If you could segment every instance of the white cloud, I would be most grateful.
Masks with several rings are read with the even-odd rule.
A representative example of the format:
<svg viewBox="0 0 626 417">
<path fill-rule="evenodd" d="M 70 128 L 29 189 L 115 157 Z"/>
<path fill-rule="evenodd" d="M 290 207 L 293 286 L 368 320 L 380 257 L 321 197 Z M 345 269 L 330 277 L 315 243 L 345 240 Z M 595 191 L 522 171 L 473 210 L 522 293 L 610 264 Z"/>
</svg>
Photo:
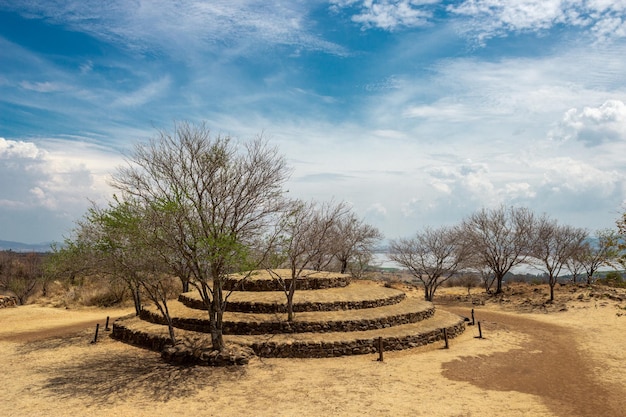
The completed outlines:
<svg viewBox="0 0 626 417">
<path fill-rule="evenodd" d="M 114 106 L 131 107 L 135 107 L 143 105 L 155 99 L 164 94 L 169 87 L 170 87 L 171 81 L 169 77 L 165 76 L 156 81 L 147 84 L 129 94 L 123 95 L 115 100 L 113 103 Z"/>
<path fill-rule="evenodd" d="M 460 4 L 448 6 L 448 11 L 459 16 L 469 18 L 469 21 L 460 21 L 459 24 L 462 29 L 482 43 L 487 39 L 498 36 L 505 36 L 510 32 L 542 32 L 559 25 L 564 25 L 588 30 L 600 40 L 620 38 L 625 36 L 624 19 L 626 8 L 626 2 L 622 0 L 613 1 L 563 0 L 466 0 Z"/>
<path fill-rule="evenodd" d="M 549 137 L 553 140 L 559 141 L 576 140 L 582 141 L 588 146 L 596 146 L 608 142 L 626 141 L 626 105 L 620 100 L 607 100 L 598 107 L 585 107 L 580 111 L 576 108 L 572 108 L 565 113 L 558 127 L 549 132 Z"/>
<path fill-rule="evenodd" d="M 344 54 L 343 48 L 309 33 L 306 27 L 307 2 L 269 2 L 258 0 L 240 0 L 225 2 L 194 0 L 154 0 L 146 2 L 83 0 L 65 1 L 34 0 L 13 5 L 0 3 L 0 8 L 15 10 L 30 18 L 43 18 L 53 23 L 66 25 L 73 30 L 84 32 L 104 41 L 124 45 L 128 48 L 139 51 L 152 50 L 164 50 L 173 55 L 190 59 L 208 51 L 221 50 L 225 53 L 249 48 L 260 43 L 281 44 L 313 50 L 321 50 L 332 53 Z"/>
<path fill-rule="evenodd" d="M 403 1 L 395 1 L 365 2 L 363 11 L 359 14 L 352 17 L 352 20 L 357 23 L 362 23 L 364 27 L 375 27 L 388 30 L 392 30 L 398 27 L 414 27 L 426 24 L 432 16 L 431 12 L 422 10 L 415 8 L 411 1 L 405 0 Z"/>
<path fill-rule="evenodd" d="M 51 235 L 58 236 L 68 231 L 74 221 L 84 214 L 90 204 L 90 200 L 102 202 L 111 195 L 111 189 L 107 184 L 107 177 L 121 161 L 121 157 L 96 146 L 85 143 L 61 141 L 43 141 L 7 140 L 0 137 L 0 188 L 2 192 L 0 203 L 0 219 L 3 225 L 3 239 L 36 242 L 47 240 Z M 6 220 L 20 217 L 20 221 L 13 222 Z M 26 223 L 28 230 L 21 230 Z"/>
<path fill-rule="evenodd" d="M 477 117 L 475 109 L 471 109 L 462 104 L 456 103 L 449 103 L 445 100 L 441 100 L 431 105 L 410 106 L 404 110 L 402 116 L 408 118 L 422 118 L 432 120 L 439 120 L 448 122 L 453 121 L 455 122 L 475 120 Z"/>
<path fill-rule="evenodd" d="M 408 27 L 417 27 L 430 24 L 433 17 L 432 6 L 441 2 L 441 0 L 331 0 L 331 9 L 337 11 L 341 8 L 352 7 L 357 6 L 359 10 L 358 14 L 353 15 L 351 19 L 353 22 L 361 24 L 364 29 L 371 28 L 378 28 L 392 31 L 399 28 Z"/>
<path fill-rule="evenodd" d="M 568 157 L 555 157 L 536 162 L 535 166 L 543 171 L 543 187 L 553 193 L 569 193 L 582 195 L 589 194 L 595 194 L 596 198 L 600 199 L 608 196 L 615 192 L 622 181 L 624 176 L 616 171 L 600 169 L 588 163 Z"/>
<path fill-rule="evenodd" d="M 10 160 L 19 158 L 36 160 L 45 156 L 46 152 L 38 148 L 34 143 L 30 142 L 7 140 L 0 137 L 0 159 Z"/>
<path fill-rule="evenodd" d="M 20 85 L 23 89 L 30 90 L 43 93 L 55 92 L 64 90 L 65 86 L 52 82 L 37 82 L 21 81 Z"/>
</svg>

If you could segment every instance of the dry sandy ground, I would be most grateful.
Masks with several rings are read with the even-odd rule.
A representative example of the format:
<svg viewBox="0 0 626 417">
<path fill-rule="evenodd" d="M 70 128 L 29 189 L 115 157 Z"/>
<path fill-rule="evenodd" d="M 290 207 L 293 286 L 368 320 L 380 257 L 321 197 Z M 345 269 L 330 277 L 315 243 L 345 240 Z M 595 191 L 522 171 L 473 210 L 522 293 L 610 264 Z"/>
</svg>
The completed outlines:
<svg viewBox="0 0 626 417">
<path fill-rule="evenodd" d="M 626 416 L 626 319 L 624 303 L 609 301 L 568 302 L 568 311 L 545 314 L 523 314 L 503 311 L 497 306 L 476 307 L 476 319 L 480 321 L 484 338 L 479 339 L 477 326 L 470 326 L 462 337 L 450 341 L 450 349 L 443 349 L 441 344 L 399 352 L 386 352 L 384 362 L 377 362 L 377 355 L 321 359 L 255 359 L 246 367 L 227 369 L 174 367 L 161 363 L 158 354 L 113 341 L 103 331 L 97 344 L 91 344 L 96 321 L 103 327 L 106 316 L 116 317 L 128 312 L 119 310 L 66 310 L 29 306 L 0 310 L 0 407 L 2 416 L 332 416 Z M 469 307 L 447 305 L 438 307 L 469 316 Z"/>
</svg>

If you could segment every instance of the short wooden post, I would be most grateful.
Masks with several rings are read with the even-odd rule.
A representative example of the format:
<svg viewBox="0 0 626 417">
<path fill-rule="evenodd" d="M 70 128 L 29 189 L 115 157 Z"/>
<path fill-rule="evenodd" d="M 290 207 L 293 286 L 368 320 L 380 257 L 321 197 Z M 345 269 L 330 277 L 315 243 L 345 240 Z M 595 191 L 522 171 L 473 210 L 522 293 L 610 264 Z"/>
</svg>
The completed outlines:
<svg viewBox="0 0 626 417">
<path fill-rule="evenodd" d="M 479 337 L 477 337 L 481 339 L 483 338 L 482 334 L 481 323 L 479 320 L 478 323 Z"/>
<path fill-rule="evenodd" d="M 97 324 L 96 325 L 95 335 L 93 341 L 90 343 L 95 344 L 97 341 L 99 329 L 99 323 Z"/>
<path fill-rule="evenodd" d="M 472 320 L 471 325 L 475 325 L 475 321 L 474 310 L 473 308 L 471 311 Z"/>
<path fill-rule="evenodd" d="M 448 338 L 447 329 L 445 328 L 443 328 L 443 332 L 445 344 L 445 349 L 448 349 L 449 347 Z"/>
<path fill-rule="evenodd" d="M 110 317 L 108 316 L 107 315 L 105 327 L 105 331 L 110 331 L 109 325 L 109 321 Z"/>
<path fill-rule="evenodd" d="M 383 351 L 384 353 L 383 344 L 383 339 L 384 338 L 380 337 L 378 339 L 378 347 L 379 357 L 377 360 L 381 362 L 383 361 Z"/>
</svg>

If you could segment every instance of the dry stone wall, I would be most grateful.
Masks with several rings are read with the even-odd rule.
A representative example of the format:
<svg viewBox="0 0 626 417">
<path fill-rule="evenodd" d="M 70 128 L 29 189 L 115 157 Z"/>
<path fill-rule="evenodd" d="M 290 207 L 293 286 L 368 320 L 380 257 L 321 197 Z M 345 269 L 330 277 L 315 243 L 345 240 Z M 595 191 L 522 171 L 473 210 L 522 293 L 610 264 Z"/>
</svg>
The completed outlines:
<svg viewBox="0 0 626 417">
<path fill-rule="evenodd" d="M 299 342 L 295 341 L 289 344 L 280 344 L 269 341 L 255 343 L 250 346 L 257 355 L 261 357 L 290 358 L 315 358 L 334 357 L 347 355 L 376 353 L 378 349 L 378 338 L 370 338 L 350 341 L 330 342 Z M 383 338 L 383 350 L 402 350 L 421 346 L 444 339 L 443 329 L 437 329 L 422 334 Z M 466 325 L 462 319 L 456 324 L 445 329 L 450 340 L 463 333 Z"/>
<path fill-rule="evenodd" d="M 13 296 L 0 295 L 0 308 L 14 307 L 18 305 L 18 301 L 17 297 Z"/>
<path fill-rule="evenodd" d="M 383 316 L 378 318 L 319 322 L 295 321 L 291 322 L 285 321 L 259 322 L 223 322 L 223 334 L 249 335 L 292 333 L 329 332 L 347 332 L 379 329 L 426 320 L 434 315 L 435 308 L 431 307 L 420 311 L 404 313 L 393 316 Z M 207 319 L 183 318 L 172 318 L 174 327 L 191 331 L 209 333 L 211 328 Z M 141 319 L 157 324 L 166 325 L 166 321 L 160 313 L 147 310 L 142 310 L 140 314 Z"/>
<path fill-rule="evenodd" d="M 252 279 L 248 280 L 228 280 L 225 282 L 224 289 L 230 291 L 230 290 L 259 292 L 268 291 L 283 291 L 283 286 L 279 281 L 274 279 Z M 340 276 L 300 278 L 296 280 L 296 290 L 315 290 L 332 288 L 345 287 L 349 285 L 351 280 L 350 275 L 338 275 Z M 292 279 L 288 278 L 284 280 L 285 287 L 289 287 Z"/>
<path fill-rule="evenodd" d="M 406 295 L 403 293 L 395 296 L 371 300 L 346 301 L 324 302 L 313 302 L 295 303 L 293 307 L 295 312 L 334 311 L 373 308 L 396 304 L 405 299 Z M 266 303 L 258 302 L 243 302 L 229 301 L 225 310 L 232 312 L 259 313 L 286 313 L 287 309 L 285 304 Z M 202 301 L 196 298 L 184 294 L 180 294 L 178 300 L 185 305 L 190 308 L 202 310 L 206 309 Z"/>
<path fill-rule="evenodd" d="M 347 355 L 376 353 L 378 349 L 378 337 L 374 338 L 333 342 L 302 342 L 296 341 L 287 344 L 268 341 L 259 341 L 249 345 L 256 355 L 263 357 L 292 358 L 316 358 L 333 357 Z M 157 351 L 161 351 L 170 344 L 166 336 L 149 334 L 134 330 L 124 325 L 124 320 L 118 320 L 113 325 L 112 336 L 116 339 Z M 437 329 L 423 333 L 394 337 L 382 338 L 384 351 L 401 350 L 421 346 L 444 339 L 443 329 Z M 458 322 L 445 328 L 449 339 L 453 339 L 465 331 L 465 321 L 461 317 Z"/>
</svg>

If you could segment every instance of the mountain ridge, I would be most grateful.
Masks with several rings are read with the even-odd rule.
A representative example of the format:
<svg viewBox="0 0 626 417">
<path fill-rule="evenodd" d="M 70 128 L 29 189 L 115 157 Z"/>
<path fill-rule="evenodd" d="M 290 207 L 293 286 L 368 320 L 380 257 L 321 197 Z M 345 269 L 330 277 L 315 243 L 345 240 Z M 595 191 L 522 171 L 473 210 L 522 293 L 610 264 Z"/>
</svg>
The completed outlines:
<svg viewBox="0 0 626 417">
<path fill-rule="evenodd" d="M 5 251 L 11 250 L 17 252 L 50 252 L 53 250 L 51 248 L 52 242 L 45 242 L 33 244 L 11 241 L 0 240 L 0 250 Z"/>
</svg>

